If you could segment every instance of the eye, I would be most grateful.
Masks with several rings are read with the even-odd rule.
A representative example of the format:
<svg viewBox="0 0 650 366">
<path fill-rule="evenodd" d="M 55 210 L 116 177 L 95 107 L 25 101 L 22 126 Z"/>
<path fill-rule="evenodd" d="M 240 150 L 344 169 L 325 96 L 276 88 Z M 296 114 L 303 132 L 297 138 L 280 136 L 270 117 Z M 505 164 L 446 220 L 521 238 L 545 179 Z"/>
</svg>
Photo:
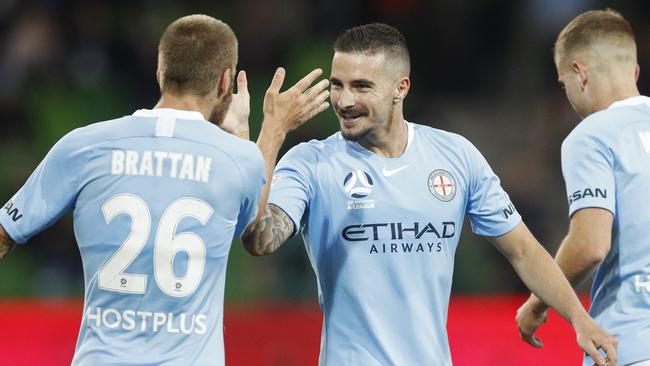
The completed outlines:
<svg viewBox="0 0 650 366">
<path fill-rule="evenodd" d="M 331 89 L 340 89 L 342 86 L 340 81 L 336 80 L 330 80 L 330 83 Z"/>
<path fill-rule="evenodd" d="M 371 86 L 369 84 L 361 83 L 360 84 L 356 84 L 355 87 L 356 88 L 363 91 L 364 90 L 370 89 Z"/>
</svg>

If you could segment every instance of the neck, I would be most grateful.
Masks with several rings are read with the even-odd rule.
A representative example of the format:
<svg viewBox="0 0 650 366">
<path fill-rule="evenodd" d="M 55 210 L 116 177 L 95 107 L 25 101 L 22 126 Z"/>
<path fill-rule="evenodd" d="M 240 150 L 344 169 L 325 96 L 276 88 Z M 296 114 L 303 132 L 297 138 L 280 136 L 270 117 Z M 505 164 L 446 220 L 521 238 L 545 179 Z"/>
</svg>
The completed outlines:
<svg viewBox="0 0 650 366">
<path fill-rule="evenodd" d="M 608 108 L 612 103 L 632 97 L 640 95 L 635 80 L 628 80 L 624 82 L 617 80 L 606 80 L 599 83 L 601 88 L 597 88 L 598 92 L 595 93 L 594 104 L 592 108 L 592 113 Z"/>
<path fill-rule="evenodd" d="M 160 99 L 154 108 L 168 108 L 189 111 L 195 111 L 201 113 L 205 120 L 209 120 L 211 111 L 209 106 L 208 106 L 203 103 L 203 98 L 196 96 L 180 96 L 167 93 L 163 93 Z"/>
<path fill-rule="evenodd" d="M 405 151 L 408 141 L 408 128 L 403 116 L 401 105 L 396 105 L 393 113 L 389 121 L 370 133 L 358 143 L 378 156 L 389 158 L 393 158 L 401 156 Z"/>
</svg>

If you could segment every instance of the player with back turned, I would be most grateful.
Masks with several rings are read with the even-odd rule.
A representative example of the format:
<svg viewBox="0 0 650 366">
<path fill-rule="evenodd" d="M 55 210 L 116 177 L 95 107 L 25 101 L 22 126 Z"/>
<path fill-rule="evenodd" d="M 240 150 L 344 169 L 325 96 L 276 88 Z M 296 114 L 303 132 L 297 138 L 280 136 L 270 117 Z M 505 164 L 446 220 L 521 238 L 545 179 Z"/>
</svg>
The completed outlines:
<svg viewBox="0 0 650 366">
<path fill-rule="evenodd" d="M 619 14 L 611 10 L 586 12 L 573 19 L 560 33 L 555 44 L 554 57 L 559 79 L 570 103 L 583 120 L 575 127 L 562 144 L 562 168 L 567 190 L 570 222 L 569 231 L 556 254 L 556 261 L 571 284 L 577 285 L 585 280 L 596 270 L 591 292 L 590 313 L 599 325 L 618 338 L 618 356 L 620 365 L 650 366 L 650 98 L 640 95 L 636 85 L 639 73 L 635 39 L 630 24 Z M 540 339 L 533 334 L 546 321 L 547 305 L 534 295 L 520 309 L 517 316 L 518 325 L 524 339 L 536 347 L 542 347 Z M 590 366 L 594 362 L 587 355 L 583 364 Z"/>
<path fill-rule="evenodd" d="M 278 163 L 271 183 L 272 170 L 286 133 L 297 125 L 273 119 L 265 120 L 257 143 L 265 159 L 267 181 L 260 202 L 259 220 L 242 236 L 245 247 L 254 255 L 273 253 L 290 235 L 300 231 L 317 278 L 320 305 L 324 313 L 320 365 L 451 365 L 451 359 L 445 326 L 451 287 L 454 255 L 465 215 L 469 217 L 475 233 L 484 236 L 506 256 L 529 288 L 560 312 L 575 328 L 579 345 L 605 365 L 605 359 L 598 356 L 597 348 L 604 348 L 615 365 L 615 339 L 599 328 L 583 309 L 568 283 L 550 257 L 528 230 L 484 158 L 470 142 L 458 135 L 406 121 L 403 116 L 403 104 L 410 87 L 410 58 L 404 37 L 395 28 L 382 24 L 370 24 L 346 30 L 335 43 L 331 75 L 331 101 L 340 124 L 340 131 L 324 140 L 304 143 L 292 148 Z M 271 85 L 282 85 L 282 73 L 276 75 Z"/>
<path fill-rule="evenodd" d="M 23 243 L 68 211 L 73 210 L 75 234 L 84 266 L 85 286 L 84 310 L 77 344 L 72 364 L 77 365 L 224 365 L 223 308 L 226 264 L 233 236 L 239 236 L 255 217 L 263 184 L 264 162 L 255 144 L 233 135 L 247 138 L 249 103 L 245 73 L 239 72 L 237 93 L 233 99 L 233 79 L 237 62 L 237 39 L 228 25 L 209 16 L 193 15 L 178 19 L 167 28 L 160 40 L 157 77 L 162 97 L 153 110 L 139 109 L 132 115 L 75 129 L 57 142 L 20 190 L 8 202 L 0 214 L 0 258 L 4 258 L 16 243 Z M 270 92 L 266 102 L 265 118 L 278 118 L 291 122 L 291 118 L 306 118 L 318 112 L 321 100 L 303 91 L 320 75 L 315 70 L 292 89 L 304 96 L 301 100 L 290 93 Z"/>
</svg>

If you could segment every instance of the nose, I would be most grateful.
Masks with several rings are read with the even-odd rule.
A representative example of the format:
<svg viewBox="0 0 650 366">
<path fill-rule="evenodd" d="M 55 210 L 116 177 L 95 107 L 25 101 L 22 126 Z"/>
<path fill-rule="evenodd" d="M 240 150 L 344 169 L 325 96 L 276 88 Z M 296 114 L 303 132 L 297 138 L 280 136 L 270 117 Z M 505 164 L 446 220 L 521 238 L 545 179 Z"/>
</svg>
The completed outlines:
<svg viewBox="0 0 650 366">
<path fill-rule="evenodd" d="M 356 104 L 356 99 L 354 94 L 351 90 L 347 88 L 343 88 L 340 93 L 339 98 L 337 102 L 339 109 L 344 109 L 352 107 Z"/>
</svg>

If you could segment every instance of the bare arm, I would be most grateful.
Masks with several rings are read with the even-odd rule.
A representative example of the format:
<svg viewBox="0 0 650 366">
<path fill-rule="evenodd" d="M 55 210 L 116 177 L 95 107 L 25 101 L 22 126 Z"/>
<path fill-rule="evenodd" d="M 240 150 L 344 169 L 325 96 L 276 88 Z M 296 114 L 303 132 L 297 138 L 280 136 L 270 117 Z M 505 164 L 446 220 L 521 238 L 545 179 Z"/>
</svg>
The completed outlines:
<svg viewBox="0 0 650 366">
<path fill-rule="evenodd" d="M 0 227 L 0 260 L 5 258 L 9 253 L 15 246 L 15 242 L 11 239 L 2 226 L 1 224 Z"/>
<path fill-rule="evenodd" d="M 585 311 L 567 280 L 546 250 L 540 245 L 523 223 L 508 233 L 490 240 L 509 260 L 520 277 L 531 291 L 570 322 L 576 332 L 579 346 L 595 360 L 598 365 L 605 365 L 607 361 L 596 351 L 599 347 L 605 350 L 610 365 L 616 365 L 616 339 L 598 327 Z"/>
<path fill-rule="evenodd" d="M 284 69 L 278 68 L 264 99 L 264 119 L 257 145 L 261 152 L 265 162 L 265 177 L 266 183 L 263 188 L 258 208 L 258 214 L 255 220 L 247 229 L 242 237 L 242 241 L 247 251 L 254 255 L 262 255 L 269 254 L 278 249 L 295 230 L 293 222 L 286 213 L 276 206 L 268 204 L 273 172 L 279 151 L 288 132 L 303 124 L 317 114 L 325 110 L 329 105 L 326 101 L 330 93 L 325 89 L 328 85 L 328 80 L 322 80 L 310 88 L 311 84 L 322 74 L 322 70 L 316 69 L 310 73 L 285 92 L 280 93 L 285 74 Z"/>
<path fill-rule="evenodd" d="M 264 255 L 272 253 L 278 249 L 291 235 L 295 229 L 295 225 L 288 215 L 281 209 L 275 205 L 267 203 L 265 212 L 262 217 L 257 220 L 252 228 L 251 226 L 243 238 L 244 246 L 248 252 L 254 255 Z"/>
<path fill-rule="evenodd" d="M 608 210 L 597 208 L 586 208 L 578 211 L 571 217 L 569 232 L 563 241 L 554 259 L 570 283 L 575 287 L 585 281 L 611 250 L 611 237 L 613 221 L 613 214 Z"/>
<path fill-rule="evenodd" d="M 571 285 L 576 286 L 584 282 L 609 252 L 611 245 L 611 233 L 613 221 L 613 216 L 610 211 L 599 208 L 587 208 L 577 211 L 571 218 L 569 232 L 563 241 L 556 255 L 555 261 Z M 542 347 L 541 340 L 534 335 L 535 331 L 546 321 L 548 305 L 535 294 L 531 294 L 530 299 L 518 310 L 517 321 L 521 334 L 527 342 L 537 347 Z"/>
</svg>

